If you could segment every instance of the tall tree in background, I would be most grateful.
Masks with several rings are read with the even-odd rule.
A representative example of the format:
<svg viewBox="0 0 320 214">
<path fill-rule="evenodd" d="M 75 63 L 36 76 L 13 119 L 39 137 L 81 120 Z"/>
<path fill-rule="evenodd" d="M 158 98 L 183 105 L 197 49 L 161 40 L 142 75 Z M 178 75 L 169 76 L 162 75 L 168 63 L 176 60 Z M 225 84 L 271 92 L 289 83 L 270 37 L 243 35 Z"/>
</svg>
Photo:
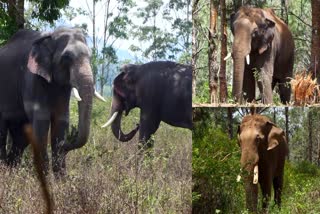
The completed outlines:
<svg viewBox="0 0 320 214">
<path fill-rule="evenodd" d="M 217 31 L 218 7 L 218 2 L 215 0 L 210 0 L 210 18 L 208 34 L 208 58 L 209 86 L 210 102 L 213 103 L 217 103 L 218 101 L 218 73 L 219 67 L 217 62 L 218 56 L 218 52 L 216 43 L 217 35 Z"/>
<path fill-rule="evenodd" d="M 317 78 L 318 83 L 320 83 L 320 0 L 311 0 L 312 14 L 312 33 L 311 52 L 311 69 L 314 77 L 318 77 Z"/>
<path fill-rule="evenodd" d="M 226 61 L 223 59 L 226 57 L 227 53 L 227 36 L 226 17 L 226 9 L 225 0 L 220 0 L 220 7 L 221 15 L 220 22 L 221 44 L 220 63 L 219 79 L 220 83 L 220 101 L 221 103 L 225 103 L 227 100 L 227 89 L 226 70 Z"/>
<path fill-rule="evenodd" d="M 24 28 L 25 22 L 24 16 L 25 8 L 25 0 L 7 0 L 0 2 L 0 25 L 1 29 L 0 34 L 0 43 L 5 42 L 13 34 L 19 29 Z M 49 1 L 37 0 L 29 0 L 29 2 L 34 3 L 35 7 L 33 9 L 32 14 L 32 18 L 36 18 L 43 21 L 47 21 L 52 24 L 56 20 L 61 16 L 61 9 L 66 7 L 69 3 L 69 0 L 53 0 Z"/>
<path fill-rule="evenodd" d="M 191 20 L 190 0 L 185 1 L 183 0 L 170 0 L 168 4 L 164 4 L 163 0 L 145 0 L 146 6 L 138 8 L 137 18 L 143 19 L 143 25 L 134 25 L 132 28 L 132 38 L 136 39 L 144 45 L 133 45 L 129 48 L 135 52 L 140 52 L 145 58 L 153 60 L 166 59 L 177 60 L 179 53 L 183 53 L 184 63 L 190 63 L 191 51 L 190 47 L 192 23 Z M 168 25 L 164 24 L 168 23 Z"/>
<path fill-rule="evenodd" d="M 285 128 L 287 141 L 288 147 L 289 145 L 289 116 L 288 107 L 285 107 Z M 290 154 L 290 150 L 288 153 L 288 159 L 289 161 Z"/>
<path fill-rule="evenodd" d="M 198 57 L 199 59 L 199 46 L 198 39 L 197 39 L 199 34 L 196 26 L 198 25 L 198 12 L 199 14 L 198 6 L 199 0 L 195 0 L 193 1 L 192 10 L 192 69 L 193 73 L 192 84 L 192 96 L 195 97 L 196 95 L 196 86 L 197 68 L 196 68 Z"/>
<path fill-rule="evenodd" d="M 307 152 L 308 156 L 308 161 L 312 162 L 313 145 L 313 136 L 312 132 L 313 128 L 312 115 L 312 111 L 309 109 L 307 117 L 308 123 L 308 132 L 309 136 L 308 149 L 308 154 Z"/>
<path fill-rule="evenodd" d="M 287 0 L 281 0 L 281 17 L 284 21 L 287 25 L 288 23 L 288 11 Z"/>
<path fill-rule="evenodd" d="M 115 64 L 117 64 L 118 60 L 114 43 L 119 39 L 129 39 L 127 34 L 129 25 L 131 22 L 128 17 L 128 10 L 134 6 L 133 1 L 119 0 L 116 7 L 111 6 L 111 0 L 108 0 L 104 2 L 97 0 L 93 0 L 91 5 L 87 0 L 87 8 L 85 14 L 90 18 L 93 27 L 92 32 L 92 41 L 93 45 L 92 50 L 93 55 L 92 60 L 92 64 L 95 82 L 99 89 L 102 95 L 105 84 L 110 80 L 110 71 L 116 67 Z M 99 6 L 104 12 L 103 26 L 96 26 L 96 8 L 98 2 L 100 2 Z M 102 29 L 102 38 L 98 38 L 97 33 L 97 29 Z"/>
</svg>

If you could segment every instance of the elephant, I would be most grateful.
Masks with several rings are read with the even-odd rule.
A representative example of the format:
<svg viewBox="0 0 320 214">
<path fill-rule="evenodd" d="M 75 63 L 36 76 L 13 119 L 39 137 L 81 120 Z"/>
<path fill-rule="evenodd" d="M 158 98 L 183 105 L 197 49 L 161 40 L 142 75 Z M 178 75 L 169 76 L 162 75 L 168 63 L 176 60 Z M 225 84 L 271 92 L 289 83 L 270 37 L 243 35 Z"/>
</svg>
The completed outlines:
<svg viewBox="0 0 320 214">
<path fill-rule="evenodd" d="M 288 153 L 288 147 L 284 131 L 269 120 L 266 116 L 255 114 L 251 115 L 246 115 L 242 120 L 241 124 L 238 128 L 238 143 L 241 149 L 241 169 L 243 169 L 246 198 L 246 205 L 250 212 L 257 212 L 258 196 L 258 182 L 261 188 L 263 199 L 262 208 L 266 210 L 271 196 L 271 189 L 273 184 L 274 192 L 274 200 L 280 209 L 281 201 L 281 196 L 283 185 L 283 179 L 285 159 Z"/>
<path fill-rule="evenodd" d="M 130 64 L 125 65 L 120 69 L 121 73 L 113 80 L 113 92 L 111 112 L 109 121 L 101 127 L 106 127 L 111 124 L 113 134 L 119 140 L 123 142 L 130 141 L 139 129 L 139 141 L 145 146 L 149 147 L 152 145 L 146 144 L 150 138 L 157 130 L 161 121 L 174 126 L 191 129 L 192 127 L 192 94 L 191 90 L 192 72 L 190 65 L 184 65 L 168 61 L 155 61 L 140 65 Z M 136 128 L 127 134 L 122 133 L 121 124 L 122 114 L 125 110 L 125 116 L 135 107 L 140 108 L 140 121 Z"/>
<path fill-rule="evenodd" d="M 272 97 L 272 92 L 276 84 L 278 84 L 281 102 L 285 104 L 289 102 L 291 93 L 290 84 L 286 84 L 292 76 L 294 60 L 294 43 L 292 35 L 287 25 L 279 18 L 275 14 L 272 9 L 265 9 L 246 7 L 242 7 L 236 14 L 232 14 L 230 19 L 231 23 L 231 30 L 234 37 L 232 47 L 233 69 L 233 85 L 232 94 L 237 102 L 242 103 L 245 101 L 252 102 L 255 98 L 256 80 L 260 91 L 263 104 L 270 104 L 273 102 Z"/>
<path fill-rule="evenodd" d="M 20 30 L 12 36 L 4 46 L 0 48 L 0 156 L 9 165 L 13 166 L 19 164 L 24 150 L 28 144 L 27 137 L 25 133 L 25 126 L 30 125 L 36 141 L 39 146 L 40 155 L 43 159 L 43 167 L 46 172 L 48 167 L 47 145 L 49 128 L 50 128 L 52 159 L 52 168 L 55 176 L 64 175 L 66 170 L 65 159 L 68 152 L 86 145 L 89 135 L 93 95 L 99 96 L 94 89 L 94 82 L 90 62 L 91 52 L 86 42 L 85 36 L 80 29 L 60 27 L 51 32 L 40 32 L 26 29 Z M 75 133 L 73 142 L 67 142 L 65 139 L 69 124 L 69 102 L 72 89 L 74 91 L 78 101 L 79 118 L 77 134 Z M 6 146 L 6 137 L 9 132 L 12 139 L 12 147 L 7 155 Z"/>
</svg>

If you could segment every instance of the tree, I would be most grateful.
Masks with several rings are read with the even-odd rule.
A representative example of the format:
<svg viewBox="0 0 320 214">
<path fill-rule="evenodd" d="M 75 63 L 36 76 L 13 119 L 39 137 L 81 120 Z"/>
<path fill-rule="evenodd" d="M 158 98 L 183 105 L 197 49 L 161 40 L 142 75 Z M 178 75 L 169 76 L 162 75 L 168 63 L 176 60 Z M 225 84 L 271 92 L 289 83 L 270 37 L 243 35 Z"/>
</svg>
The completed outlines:
<svg viewBox="0 0 320 214">
<path fill-rule="evenodd" d="M 288 107 L 285 107 L 285 126 L 286 136 L 288 145 L 289 147 L 289 116 Z M 290 156 L 290 152 L 289 150 L 288 157 L 288 161 Z"/>
<path fill-rule="evenodd" d="M 199 50 L 199 44 L 197 39 L 198 37 L 198 31 L 196 28 L 198 20 L 198 12 L 199 14 L 198 6 L 199 0 L 195 0 L 193 1 L 192 10 L 192 18 L 193 16 L 192 23 L 192 73 L 193 71 L 192 80 L 192 96 L 195 97 L 196 95 L 196 87 L 197 69 L 196 67 L 199 55 L 198 48 Z"/>
<path fill-rule="evenodd" d="M 0 2 L 0 23 L 1 29 L 0 38 L 0 42 L 5 42 L 13 34 L 19 29 L 23 29 L 26 21 L 24 17 L 25 17 L 25 0 L 8 0 Z M 30 0 L 29 2 L 35 5 L 32 12 L 32 18 L 36 18 L 40 20 L 45 21 L 52 23 L 56 20 L 61 16 L 61 9 L 66 7 L 69 3 L 69 0 L 53 0 L 49 1 L 37 0 Z"/>
<path fill-rule="evenodd" d="M 311 70 L 313 74 L 314 77 L 317 77 L 318 83 L 320 83 L 320 1 L 318 0 L 311 0 L 312 14 L 312 33 L 311 52 Z"/>
<path fill-rule="evenodd" d="M 93 45 L 92 50 L 93 55 L 92 64 L 95 82 L 99 89 L 102 95 L 104 87 L 110 78 L 110 70 L 117 68 L 118 59 L 114 45 L 115 42 L 119 39 L 128 39 L 128 26 L 132 23 L 128 16 L 129 9 L 133 7 L 134 5 L 133 1 L 129 0 L 119 0 L 116 8 L 111 7 L 111 0 L 107 0 L 106 2 L 101 2 L 96 0 L 92 0 L 92 9 L 87 1 L 87 11 L 85 15 L 89 16 L 93 26 L 92 33 L 92 41 Z M 96 11 L 97 3 L 101 3 L 98 5 L 103 8 L 104 16 L 102 31 L 102 38 L 97 37 L 97 29 L 101 26 L 96 26 Z"/>
<path fill-rule="evenodd" d="M 217 36 L 217 32 L 216 27 L 217 29 L 218 9 L 218 4 L 216 0 L 210 0 L 210 20 L 208 32 L 208 67 L 209 85 L 210 103 L 217 103 L 218 101 L 218 73 L 219 67 L 217 61 L 218 56 L 218 52 L 216 42 Z"/>
<path fill-rule="evenodd" d="M 155 60 L 164 59 L 177 60 L 177 56 L 182 52 L 182 62 L 190 63 L 190 37 L 192 25 L 191 20 L 190 8 L 191 0 L 184 1 L 182 0 L 170 0 L 168 4 L 164 4 L 162 0 L 144 0 L 148 4 L 144 7 L 138 8 L 137 18 L 142 19 L 142 25 L 133 25 L 132 30 L 132 37 L 143 43 L 143 45 L 133 45 L 129 48 L 135 52 L 140 52 L 145 58 Z M 163 24 L 168 23 L 168 26 Z"/>
<path fill-rule="evenodd" d="M 226 9 L 225 0 L 220 0 L 220 11 L 221 16 L 220 20 L 221 20 L 220 26 L 221 40 L 221 47 L 219 76 L 220 88 L 220 101 L 221 103 L 225 103 L 227 100 L 227 89 L 226 70 L 226 62 L 224 59 L 227 55 L 227 38 L 226 19 Z"/>
</svg>

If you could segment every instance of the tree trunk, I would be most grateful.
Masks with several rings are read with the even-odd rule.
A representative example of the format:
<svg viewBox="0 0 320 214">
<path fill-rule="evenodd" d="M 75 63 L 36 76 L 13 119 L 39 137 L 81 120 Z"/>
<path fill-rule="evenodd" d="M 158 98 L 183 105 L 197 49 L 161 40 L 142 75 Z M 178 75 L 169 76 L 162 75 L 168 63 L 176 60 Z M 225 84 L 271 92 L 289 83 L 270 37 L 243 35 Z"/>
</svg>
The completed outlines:
<svg viewBox="0 0 320 214">
<path fill-rule="evenodd" d="M 198 32 L 196 28 L 197 24 L 198 16 L 198 6 L 199 0 L 194 0 L 192 7 L 192 20 L 193 24 L 192 31 L 192 76 L 193 74 L 192 83 L 192 97 L 195 97 L 196 95 L 196 73 L 197 75 L 196 66 L 198 58 L 198 39 L 197 41 Z"/>
<path fill-rule="evenodd" d="M 310 108 L 309 110 L 307 118 L 308 116 L 308 122 L 309 138 L 308 154 L 308 159 L 311 164 L 312 162 L 312 154 L 313 146 L 312 131 L 312 113 Z"/>
<path fill-rule="evenodd" d="M 286 136 L 288 147 L 289 145 L 289 118 L 288 107 L 285 107 L 285 122 Z M 289 161 L 290 154 L 290 150 L 289 148 L 288 156 L 287 157 Z"/>
<path fill-rule="evenodd" d="M 229 138 L 232 139 L 233 137 L 233 119 L 232 115 L 233 111 L 233 108 L 229 107 L 227 108 L 228 122 L 228 128 Z"/>
<path fill-rule="evenodd" d="M 313 76 L 313 77 L 317 77 L 318 84 L 320 84 L 320 1 L 318 0 L 313 0 L 311 1 L 312 13 L 312 33 L 311 52 L 311 68 Z"/>
<path fill-rule="evenodd" d="M 25 20 L 24 19 L 24 0 L 8 0 L 8 13 L 12 20 L 15 24 L 18 30 L 19 29 L 23 29 L 24 27 Z"/>
<path fill-rule="evenodd" d="M 220 102 L 223 103 L 227 102 L 227 97 L 228 97 L 227 93 L 227 89 L 226 70 L 226 61 L 223 59 L 226 57 L 227 53 L 227 37 L 226 18 L 226 9 L 225 0 L 220 0 L 221 20 L 220 33 L 221 31 L 221 46 L 220 65 L 219 79 L 220 81 Z"/>
<path fill-rule="evenodd" d="M 281 0 L 281 17 L 284 21 L 287 25 L 288 23 L 288 12 L 287 1 L 285 0 Z"/>
<path fill-rule="evenodd" d="M 93 4 L 92 7 L 93 5 L 92 12 L 92 26 L 93 24 L 92 36 L 93 46 L 94 56 L 97 57 L 97 52 L 96 41 L 95 22 L 96 15 L 95 10 L 96 2 L 97 1 L 93 0 Z M 94 84 L 96 83 L 97 79 L 97 65 L 96 65 L 94 66 L 93 67 L 93 76 Z"/>
<path fill-rule="evenodd" d="M 209 81 L 209 85 L 210 103 L 217 103 L 218 101 L 218 73 L 219 67 L 217 61 L 218 56 L 216 42 L 215 42 L 217 35 L 216 29 L 218 16 L 218 5 L 216 1 L 215 0 L 211 0 L 210 3 L 210 20 L 209 31 L 208 40 L 209 38 L 208 45 L 208 61 Z"/>
</svg>

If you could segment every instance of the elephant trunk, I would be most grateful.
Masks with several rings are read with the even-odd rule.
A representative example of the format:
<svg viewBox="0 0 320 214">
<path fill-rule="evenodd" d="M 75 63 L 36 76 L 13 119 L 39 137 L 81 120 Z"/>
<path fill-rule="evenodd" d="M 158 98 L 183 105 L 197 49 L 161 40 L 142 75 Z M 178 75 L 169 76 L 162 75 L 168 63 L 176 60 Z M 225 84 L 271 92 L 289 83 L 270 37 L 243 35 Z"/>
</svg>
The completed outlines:
<svg viewBox="0 0 320 214">
<path fill-rule="evenodd" d="M 246 205 L 248 210 L 252 212 L 257 212 L 258 194 L 258 187 L 259 175 L 258 168 L 259 158 L 258 151 L 253 148 L 251 148 L 243 147 L 241 153 L 241 161 L 240 159 L 242 171 L 245 173 L 244 176 L 244 181 L 246 197 Z"/>
<path fill-rule="evenodd" d="M 232 50 L 234 63 L 233 64 L 233 85 L 232 94 L 234 97 L 236 102 L 242 103 L 243 101 L 243 86 L 245 67 L 245 61 L 248 65 L 250 64 L 250 60 L 251 40 L 250 38 L 238 38 L 235 34 L 235 39 L 234 41 Z"/>
<path fill-rule="evenodd" d="M 257 213 L 258 195 L 258 184 L 254 184 L 252 181 L 254 176 L 251 174 L 245 178 L 245 185 L 246 201 L 246 205 L 247 209 L 251 212 Z"/>
<path fill-rule="evenodd" d="M 137 125 L 137 127 L 127 134 L 124 134 L 122 131 L 121 127 L 121 123 L 123 108 L 122 103 L 119 99 L 116 94 L 114 94 L 112 102 L 112 107 L 111 114 L 109 115 L 113 116 L 117 112 L 116 116 L 113 120 L 111 125 L 112 131 L 115 137 L 122 142 L 126 142 L 132 139 L 138 130 L 139 129 L 139 125 Z"/>
<path fill-rule="evenodd" d="M 81 63 L 76 66 L 75 70 L 76 75 L 74 76 L 72 81 L 73 83 L 79 91 L 79 94 L 82 100 L 78 102 L 79 117 L 78 115 L 78 131 L 76 139 L 74 143 L 63 144 L 63 150 L 67 152 L 75 149 L 80 148 L 85 145 L 88 139 L 90 131 L 90 122 L 92 107 L 92 103 L 94 92 L 94 86 L 92 72 L 89 60 L 84 58 Z"/>
</svg>

